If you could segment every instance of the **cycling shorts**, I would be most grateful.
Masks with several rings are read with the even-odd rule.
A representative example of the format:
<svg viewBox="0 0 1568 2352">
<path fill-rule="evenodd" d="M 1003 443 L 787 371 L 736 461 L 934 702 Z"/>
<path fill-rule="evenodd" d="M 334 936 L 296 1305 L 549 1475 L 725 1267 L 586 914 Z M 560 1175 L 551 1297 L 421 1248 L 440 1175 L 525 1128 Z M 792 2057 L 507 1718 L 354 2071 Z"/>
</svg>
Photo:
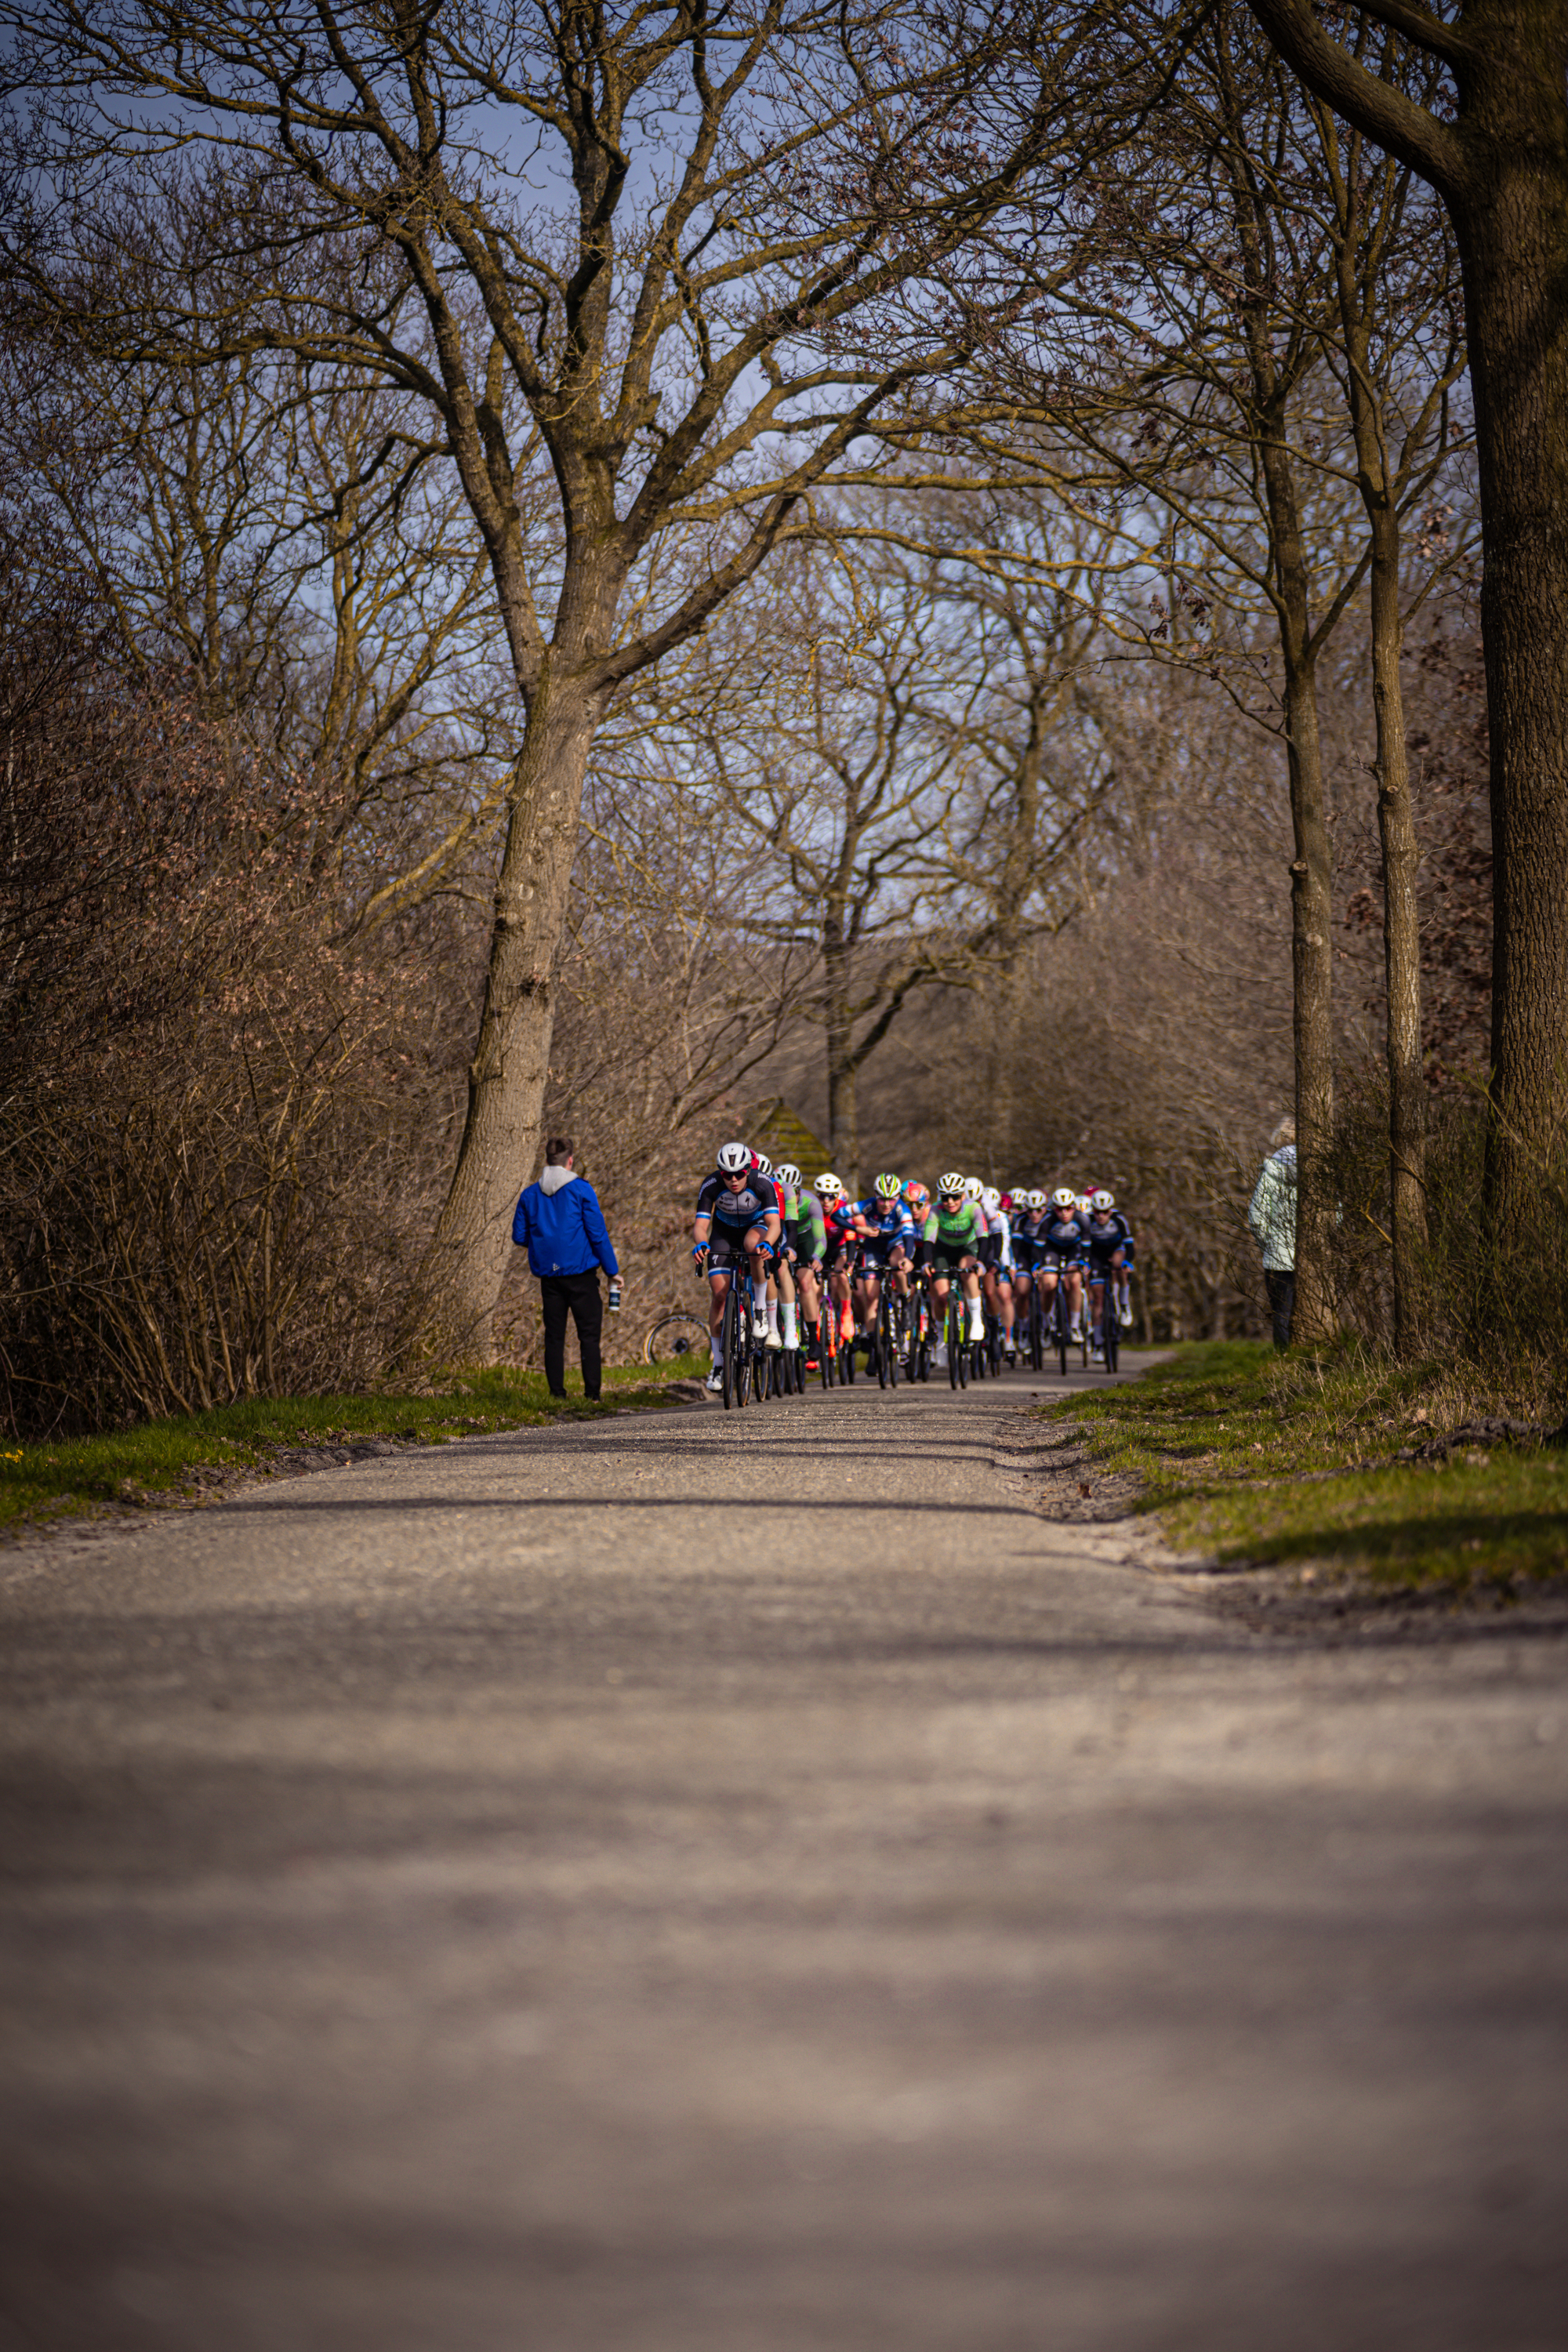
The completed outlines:
<svg viewBox="0 0 1568 2352">
<path fill-rule="evenodd" d="M 747 1255 L 742 1245 L 747 1233 L 752 1228 L 721 1224 L 716 1219 L 710 1227 L 709 1246 L 710 1272 L 732 1265 L 747 1264 Z M 769 1247 L 764 1239 L 763 1248 L 764 1256 L 769 1255 Z"/>
<path fill-rule="evenodd" d="M 941 1277 L 947 1277 L 963 1270 L 967 1263 L 973 1262 L 974 1253 L 964 1245 L 951 1246 L 939 1238 L 929 1244 L 931 1272 Z"/>
<path fill-rule="evenodd" d="M 1063 1274 L 1070 1274 L 1079 1267 L 1081 1261 L 1076 1256 L 1064 1255 L 1047 1249 L 1042 1252 L 1038 1270 L 1044 1275 L 1057 1276 Z"/>
<path fill-rule="evenodd" d="M 1035 1240 L 1016 1234 L 1012 1242 L 1016 1273 L 1026 1274 L 1031 1271 L 1037 1254 L 1037 1245 Z"/>
<path fill-rule="evenodd" d="M 1012 1267 L 1002 1264 L 1002 1236 L 989 1234 L 980 1243 L 977 1254 L 983 1265 L 997 1272 L 1003 1280 L 1010 1278 Z"/>
<path fill-rule="evenodd" d="M 907 1261 L 910 1254 L 910 1245 L 900 1239 L 879 1237 L 862 1241 L 858 1272 L 874 1274 L 888 1270 L 892 1250 L 897 1249 L 904 1251 Z"/>
</svg>

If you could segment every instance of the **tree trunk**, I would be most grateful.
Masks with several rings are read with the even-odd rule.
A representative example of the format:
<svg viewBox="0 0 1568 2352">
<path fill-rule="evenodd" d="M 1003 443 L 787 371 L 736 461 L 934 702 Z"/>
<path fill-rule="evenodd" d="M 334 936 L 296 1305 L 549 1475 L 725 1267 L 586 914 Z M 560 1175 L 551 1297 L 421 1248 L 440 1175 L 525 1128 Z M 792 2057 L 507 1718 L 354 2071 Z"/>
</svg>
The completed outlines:
<svg viewBox="0 0 1568 2352">
<path fill-rule="evenodd" d="M 1490 735 L 1494 890 L 1492 1069 L 1486 1181 L 1487 1222 L 1492 1231 L 1527 1222 L 1568 1101 L 1568 0 L 1464 0 L 1456 22 L 1418 8 L 1386 18 L 1449 64 L 1458 99 L 1447 121 L 1411 103 L 1355 61 L 1303 0 L 1248 0 L 1253 11 L 1309 87 L 1343 116 L 1427 178 L 1442 195 L 1454 222 L 1463 268 L 1483 527 L 1482 616 Z"/>
<path fill-rule="evenodd" d="M 1367 515 L 1371 547 L 1370 615 L 1379 834 L 1383 863 L 1392 1258 L 1394 1350 L 1403 1359 L 1419 1352 L 1426 1327 L 1426 1093 L 1422 1066 L 1417 844 L 1414 819 L 1402 690 L 1401 533 L 1396 482 L 1392 480 L 1381 396 L 1373 380 L 1370 306 L 1357 275 L 1364 224 L 1357 215 L 1352 179 L 1343 183 L 1335 266 L 1346 358 L 1348 403 L 1357 456 L 1358 486 Z"/>
<path fill-rule="evenodd" d="M 1532 120 L 1522 90 L 1510 135 L 1500 138 L 1490 185 L 1454 215 L 1464 267 L 1482 507 L 1485 562 L 1481 605 L 1490 726 L 1494 894 L 1491 1122 L 1486 1171 L 1489 1223 L 1512 1223 L 1527 1215 L 1568 1099 L 1568 132 L 1559 58 L 1556 87 Z"/>
<path fill-rule="evenodd" d="M 457 1346 L 484 1358 L 510 1246 L 510 1219 L 518 1194 L 535 1174 L 552 1030 L 554 967 L 566 917 L 584 780 L 597 713 L 581 689 L 553 690 L 547 670 L 529 714 L 497 887 L 484 1001 L 469 1071 L 467 1117 L 456 1168 L 433 1241 L 430 1261 L 439 1311 Z"/>
<path fill-rule="evenodd" d="M 827 1069 L 828 1146 L 833 1169 L 854 1198 L 859 1195 L 857 1087 L 858 1063 L 854 1048 L 854 1024 L 850 984 L 850 950 L 845 939 L 842 913 L 830 903 L 824 920 L 825 1017 Z"/>
<path fill-rule="evenodd" d="M 1272 398 L 1265 406 L 1260 446 L 1275 568 L 1284 682 L 1284 712 L 1294 850 L 1291 873 L 1293 1003 L 1298 1166 L 1295 1339 L 1313 1346 L 1326 1344 L 1336 1329 L 1331 1252 L 1335 1213 L 1331 1168 L 1334 1108 L 1332 1034 L 1331 863 L 1310 618 L 1309 575 L 1285 427 L 1284 401 Z"/>
<path fill-rule="evenodd" d="M 1426 1089 L 1422 1065 L 1420 958 L 1417 884 L 1419 859 L 1410 786 L 1400 669 L 1403 636 L 1399 574 L 1399 524 L 1392 501 L 1385 495 L 1367 500 L 1372 527 L 1371 624 L 1379 827 L 1384 875 L 1386 1015 L 1394 1349 L 1402 1359 L 1420 1352 L 1426 1328 Z"/>
</svg>

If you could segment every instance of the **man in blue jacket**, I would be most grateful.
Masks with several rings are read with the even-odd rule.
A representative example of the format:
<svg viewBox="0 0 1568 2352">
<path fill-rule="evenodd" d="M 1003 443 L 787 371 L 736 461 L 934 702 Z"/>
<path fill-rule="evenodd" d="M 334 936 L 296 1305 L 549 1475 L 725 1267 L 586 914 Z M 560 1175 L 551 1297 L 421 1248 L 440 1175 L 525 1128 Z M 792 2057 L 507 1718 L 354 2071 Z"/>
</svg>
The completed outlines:
<svg viewBox="0 0 1568 2352">
<path fill-rule="evenodd" d="M 602 1389 L 601 1343 L 603 1304 L 596 1270 L 602 1266 L 614 1281 L 618 1278 L 618 1265 L 594 1188 L 574 1171 L 574 1147 L 570 1139 L 558 1137 L 548 1139 L 542 1177 L 522 1192 L 513 1217 L 513 1243 L 528 1249 L 531 1270 L 541 1281 L 546 1381 L 552 1396 L 563 1397 L 565 1338 L 568 1312 L 576 1325 L 585 1396 L 597 1401 Z"/>
</svg>

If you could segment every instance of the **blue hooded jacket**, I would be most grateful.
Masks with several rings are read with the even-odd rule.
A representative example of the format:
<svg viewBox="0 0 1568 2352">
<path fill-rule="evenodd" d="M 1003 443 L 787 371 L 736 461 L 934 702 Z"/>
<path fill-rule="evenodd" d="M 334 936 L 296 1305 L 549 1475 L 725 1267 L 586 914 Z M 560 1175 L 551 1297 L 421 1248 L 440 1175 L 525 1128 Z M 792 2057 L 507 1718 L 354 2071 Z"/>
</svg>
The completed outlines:
<svg viewBox="0 0 1568 2352">
<path fill-rule="evenodd" d="M 578 1275 L 601 1265 L 612 1277 L 620 1271 L 593 1185 L 562 1166 L 547 1166 L 540 1181 L 524 1190 L 514 1213 L 512 1234 L 514 1244 L 528 1248 L 531 1271 L 537 1276 Z"/>
</svg>

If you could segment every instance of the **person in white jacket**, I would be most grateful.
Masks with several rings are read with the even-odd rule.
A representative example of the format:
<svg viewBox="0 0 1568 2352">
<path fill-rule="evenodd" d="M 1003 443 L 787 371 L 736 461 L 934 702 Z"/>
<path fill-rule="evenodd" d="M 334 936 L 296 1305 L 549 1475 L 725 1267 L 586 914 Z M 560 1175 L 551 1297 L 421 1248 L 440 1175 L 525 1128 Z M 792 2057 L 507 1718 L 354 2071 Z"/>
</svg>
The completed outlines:
<svg viewBox="0 0 1568 2352">
<path fill-rule="evenodd" d="M 1247 1223 L 1260 1244 L 1265 1284 L 1271 1312 L 1274 1345 L 1282 1351 L 1289 1343 L 1294 1302 L 1298 1176 L 1295 1121 L 1286 1117 L 1275 1129 L 1248 1208 Z"/>
</svg>

